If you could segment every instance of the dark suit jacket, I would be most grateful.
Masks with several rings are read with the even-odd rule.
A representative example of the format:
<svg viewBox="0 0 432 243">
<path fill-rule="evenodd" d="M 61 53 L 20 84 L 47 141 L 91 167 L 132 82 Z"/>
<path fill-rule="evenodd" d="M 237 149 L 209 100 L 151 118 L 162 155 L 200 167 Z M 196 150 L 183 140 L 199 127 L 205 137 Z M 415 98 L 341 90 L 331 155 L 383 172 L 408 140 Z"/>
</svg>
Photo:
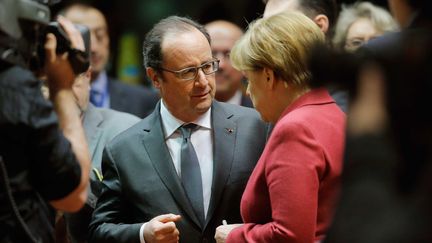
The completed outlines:
<svg viewBox="0 0 432 243">
<path fill-rule="evenodd" d="M 187 198 L 177 174 L 165 142 L 160 115 L 160 104 L 152 114 L 114 139 L 105 149 L 103 163 L 104 183 L 105 187 L 99 200 L 90 227 L 91 242 L 139 242 L 139 231 L 142 224 L 159 215 L 169 213 L 179 214 L 183 217 L 176 225 L 180 232 L 180 242 L 214 242 L 215 229 L 224 219 L 231 223 L 242 223 L 239 209 L 240 199 L 247 181 L 264 147 L 267 129 L 255 110 L 235 105 L 227 104 L 214 101 L 212 107 L 212 121 L 214 141 L 214 164 L 212 192 L 206 223 L 204 227 L 200 225 Z"/>
<path fill-rule="evenodd" d="M 252 108 L 254 108 L 253 104 L 249 96 L 248 96 L 244 94 L 242 94 L 241 101 L 241 106 Z"/>
<path fill-rule="evenodd" d="M 143 118 L 150 114 L 154 110 L 155 106 L 159 99 L 159 96 L 157 92 L 149 88 L 141 86 L 134 86 L 126 84 L 112 78 L 108 78 L 108 88 L 110 96 L 110 108 L 116 110 L 129 113 L 137 116 Z"/>
</svg>

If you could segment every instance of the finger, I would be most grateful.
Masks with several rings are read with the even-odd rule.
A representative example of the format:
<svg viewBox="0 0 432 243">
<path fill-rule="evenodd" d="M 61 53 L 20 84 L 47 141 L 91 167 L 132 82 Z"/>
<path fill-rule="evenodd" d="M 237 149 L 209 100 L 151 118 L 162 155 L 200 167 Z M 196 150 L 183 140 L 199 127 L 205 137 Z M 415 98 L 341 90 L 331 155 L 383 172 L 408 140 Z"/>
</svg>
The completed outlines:
<svg viewBox="0 0 432 243">
<path fill-rule="evenodd" d="M 56 38 L 53 33 L 48 33 L 46 36 L 46 41 L 44 46 L 45 52 L 45 61 L 48 62 L 55 62 L 56 58 L 56 50 L 57 42 Z"/>
<path fill-rule="evenodd" d="M 77 29 L 73 24 L 73 23 L 68 20 L 62 16 L 61 15 L 58 17 L 58 21 L 63 28 L 66 32 L 71 42 L 71 46 L 75 48 L 80 50 L 85 51 L 85 48 L 83 39 L 80 33 Z"/>
<path fill-rule="evenodd" d="M 156 238 L 159 240 L 165 242 L 178 242 L 179 238 L 179 236 L 174 234 L 166 234 L 168 235 L 164 235 Z"/>
<path fill-rule="evenodd" d="M 177 243 L 179 240 L 179 238 L 177 237 L 171 237 L 173 238 L 164 239 L 164 242 L 173 243 Z"/>
<path fill-rule="evenodd" d="M 155 230 L 155 233 L 162 234 L 169 234 L 175 232 L 176 228 L 176 226 L 174 222 L 167 222 L 169 223 L 165 223 L 159 226 L 157 230 Z"/>
<path fill-rule="evenodd" d="M 164 214 L 166 215 L 161 215 L 159 219 L 157 220 L 163 223 L 172 222 L 176 222 L 180 220 L 181 218 L 181 216 L 180 215 L 170 214 Z"/>
</svg>

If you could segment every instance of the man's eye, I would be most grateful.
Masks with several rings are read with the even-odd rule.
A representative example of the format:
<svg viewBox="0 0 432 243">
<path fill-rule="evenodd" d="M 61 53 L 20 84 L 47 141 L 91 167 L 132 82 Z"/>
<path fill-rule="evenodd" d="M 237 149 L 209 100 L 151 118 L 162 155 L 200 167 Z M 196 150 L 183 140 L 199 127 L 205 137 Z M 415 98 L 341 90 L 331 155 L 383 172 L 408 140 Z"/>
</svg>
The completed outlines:
<svg viewBox="0 0 432 243">
<path fill-rule="evenodd" d="M 212 68 L 212 64 L 208 63 L 209 64 L 205 64 L 203 67 L 204 70 L 211 70 Z"/>
<path fill-rule="evenodd" d="M 195 72 L 193 68 L 185 70 L 182 72 L 185 74 L 191 74 Z"/>
</svg>

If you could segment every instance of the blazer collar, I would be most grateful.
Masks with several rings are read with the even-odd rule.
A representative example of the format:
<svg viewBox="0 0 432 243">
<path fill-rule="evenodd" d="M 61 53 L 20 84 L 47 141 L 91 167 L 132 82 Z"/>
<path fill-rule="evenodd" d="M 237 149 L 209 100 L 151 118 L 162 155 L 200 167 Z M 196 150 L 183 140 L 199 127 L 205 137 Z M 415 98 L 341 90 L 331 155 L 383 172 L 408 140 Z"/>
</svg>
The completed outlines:
<svg viewBox="0 0 432 243">
<path fill-rule="evenodd" d="M 217 207 L 223 192 L 223 189 L 228 179 L 233 161 L 235 144 L 237 135 L 237 126 L 235 122 L 233 122 L 234 114 L 226 110 L 220 102 L 213 101 L 212 108 L 212 123 L 214 138 L 213 142 L 214 146 L 213 154 L 214 162 L 213 166 L 214 168 L 212 186 L 212 193 L 209 208 L 206 219 L 206 225 L 209 223 Z"/>
<path fill-rule="evenodd" d="M 297 99 L 290 105 L 287 107 L 281 115 L 278 121 L 287 114 L 292 111 L 304 106 L 326 104 L 335 103 L 335 102 L 328 92 L 327 89 L 323 88 L 316 88 L 318 89 L 313 89 L 306 93 L 301 96 Z"/>
<path fill-rule="evenodd" d="M 99 110 L 93 105 L 90 102 L 87 108 L 88 109 L 84 112 L 83 121 L 83 126 L 88 144 L 90 153 L 93 160 L 93 156 L 95 151 L 96 144 L 97 145 L 102 133 L 102 128 L 101 130 L 100 126 L 103 121 L 103 117 Z"/>
</svg>

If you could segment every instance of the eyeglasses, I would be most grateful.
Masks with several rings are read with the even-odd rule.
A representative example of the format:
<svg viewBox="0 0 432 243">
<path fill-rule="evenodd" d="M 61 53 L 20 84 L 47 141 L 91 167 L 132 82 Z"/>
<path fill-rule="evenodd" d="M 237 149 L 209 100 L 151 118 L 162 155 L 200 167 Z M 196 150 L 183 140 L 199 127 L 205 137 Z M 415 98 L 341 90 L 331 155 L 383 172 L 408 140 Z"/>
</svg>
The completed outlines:
<svg viewBox="0 0 432 243">
<path fill-rule="evenodd" d="M 219 68 L 219 64 L 220 60 L 216 59 L 205 63 L 197 67 L 190 67 L 186 68 L 176 71 L 163 68 L 158 68 L 161 70 L 173 73 L 180 79 L 187 81 L 187 80 L 191 80 L 196 79 L 196 78 L 198 74 L 198 70 L 201 69 L 205 75 L 209 75 L 215 73 Z"/>
</svg>

